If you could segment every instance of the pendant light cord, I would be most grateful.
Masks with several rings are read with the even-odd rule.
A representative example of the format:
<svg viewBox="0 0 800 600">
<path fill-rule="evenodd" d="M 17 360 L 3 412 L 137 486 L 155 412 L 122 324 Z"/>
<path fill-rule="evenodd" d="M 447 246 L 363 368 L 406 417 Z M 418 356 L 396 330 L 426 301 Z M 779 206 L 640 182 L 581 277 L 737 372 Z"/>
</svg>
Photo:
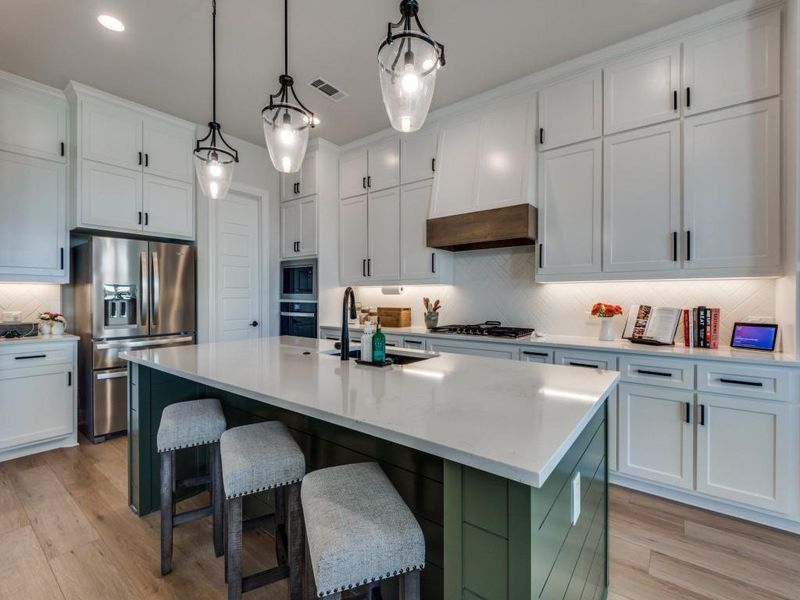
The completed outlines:
<svg viewBox="0 0 800 600">
<path fill-rule="evenodd" d="M 216 0 L 212 0 L 212 120 L 216 123 Z"/>
<path fill-rule="evenodd" d="M 284 0 L 284 51 L 285 63 L 284 74 L 288 76 L 288 0 Z"/>
</svg>

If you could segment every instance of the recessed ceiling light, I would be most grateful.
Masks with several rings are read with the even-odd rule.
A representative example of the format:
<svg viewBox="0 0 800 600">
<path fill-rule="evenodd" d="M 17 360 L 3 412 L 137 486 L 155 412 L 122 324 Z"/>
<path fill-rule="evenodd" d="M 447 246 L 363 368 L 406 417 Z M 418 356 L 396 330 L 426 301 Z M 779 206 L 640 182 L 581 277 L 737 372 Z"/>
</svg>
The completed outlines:
<svg viewBox="0 0 800 600">
<path fill-rule="evenodd" d="M 103 26 L 108 29 L 113 31 L 118 32 L 124 31 L 125 27 L 123 23 L 118 19 L 112 16 L 103 14 L 98 16 L 98 22 Z"/>
</svg>

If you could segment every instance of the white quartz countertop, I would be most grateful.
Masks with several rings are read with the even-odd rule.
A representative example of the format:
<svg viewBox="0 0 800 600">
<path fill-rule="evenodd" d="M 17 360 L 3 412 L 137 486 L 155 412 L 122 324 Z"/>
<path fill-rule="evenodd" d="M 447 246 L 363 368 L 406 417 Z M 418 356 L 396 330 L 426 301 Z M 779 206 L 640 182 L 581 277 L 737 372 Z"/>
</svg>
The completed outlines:
<svg viewBox="0 0 800 600">
<path fill-rule="evenodd" d="M 127 360 L 391 441 L 535 487 L 541 486 L 598 410 L 619 379 L 617 372 L 452 354 L 444 354 L 412 364 L 379 368 L 360 365 L 323 352 L 335 350 L 333 341 L 288 337 L 271 338 L 144 350 L 120 354 Z"/>
<path fill-rule="evenodd" d="M 80 340 L 79 336 L 68 334 L 62 334 L 64 335 L 52 336 L 54 335 L 33 336 L 18 338 L 0 338 L 0 344 L 26 344 L 49 343 L 71 341 L 69 342 Z"/>
<path fill-rule="evenodd" d="M 390 328 L 382 327 L 383 333 L 437 339 L 450 339 L 468 342 L 483 342 L 524 346 L 542 346 L 560 348 L 595 350 L 619 353 L 626 353 L 706 360 L 720 360 L 747 363 L 762 363 L 780 366 L 800 367 L 800 357 L 790 354 L 739 349 L 723 346 L 717 349 L 709 349 L 685 347 L 681 340 L 673 346 L 654 346 L 642 344 L 635 344 L 623 339 L 608 342 L 588 337 L 543 334 L 518 338 L 503 338 L 458 334 L 432 333 L 426 327 L 415 326 L 402 328 Z M 321 329 L 340 331 L 340 327 L 322 324 Z M 350 325 L 350 331 L 363 332 L 363 325 Z"/>
</svg>

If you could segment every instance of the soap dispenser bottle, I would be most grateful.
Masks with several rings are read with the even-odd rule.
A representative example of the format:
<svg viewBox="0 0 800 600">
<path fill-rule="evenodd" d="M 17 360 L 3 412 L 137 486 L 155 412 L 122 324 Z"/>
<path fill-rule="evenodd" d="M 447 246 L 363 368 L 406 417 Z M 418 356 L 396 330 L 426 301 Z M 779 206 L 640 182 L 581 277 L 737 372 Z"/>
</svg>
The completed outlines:
<svg viewBox="0 0 800 600">
<path fill-rule="evenodd" d="M 365 325 L 363 333 L 361 337 L 360 346 L 360 360 L 364 362 L 372 362 L 373 348 L 373 336 L 371 323 L 368 321 Z"/>
<path fill-rule="evenodd" d="M 385 336 L 381 330 L 380 323 L 380 318 L 378 318 L 376 331 L 372 337 L 372 361 L 381 364 L 386 363 L 386 358 L 385 345 L 386 341 Z"/>
</svg>

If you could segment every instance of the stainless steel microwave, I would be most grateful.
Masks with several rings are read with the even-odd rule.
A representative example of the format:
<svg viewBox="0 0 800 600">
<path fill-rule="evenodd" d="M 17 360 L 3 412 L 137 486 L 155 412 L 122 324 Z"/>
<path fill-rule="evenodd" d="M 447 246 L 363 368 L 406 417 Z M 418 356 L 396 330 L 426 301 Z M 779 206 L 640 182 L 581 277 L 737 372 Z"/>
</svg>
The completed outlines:
<svg viewBox="0 0 800 600">
<path fill-rule="evenodd" d="M 317 301 L 317 259 L 299 259 L 297 260 L 284 261 L 280 263 L 280 300 L 313 302 Z"/>
</svg>

